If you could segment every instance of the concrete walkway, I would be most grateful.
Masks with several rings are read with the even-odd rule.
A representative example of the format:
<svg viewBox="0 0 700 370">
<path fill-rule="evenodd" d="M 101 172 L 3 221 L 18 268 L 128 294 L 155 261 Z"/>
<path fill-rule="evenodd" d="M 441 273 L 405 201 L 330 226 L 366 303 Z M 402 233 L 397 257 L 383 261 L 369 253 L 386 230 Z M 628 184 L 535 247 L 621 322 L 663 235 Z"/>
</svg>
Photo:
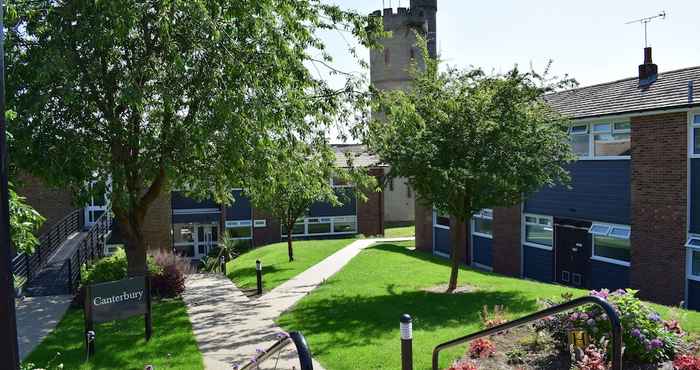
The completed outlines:
<svg viewBox="0 0 700 370">
<path fill-rule="evenodd" d="M 55 327 L 62 318 L 69 307 L 72 297 L 69 295 L 60 295 L 58 296 L 28 297 L 16 300 L 16 313 L 17 321 L 18 341 L 20 353 L 20 359 L 24 360 L 28 355 Z"/>
<path fill-rule="evenodd" d="M 273 321 L 321 283 L 336 273 L 363 249 L 375 243 L 413 240 L 413 238 L 396 238 L 394 239 L 364 239 L 353 242 L 295 277 L 282 284 L 256 300 L 250 300 L 225 276 L 213 274 L 198 274 L 189 276 L 186 282 L 186 290 L 183 296 L 198 345 L 204 359 L 206 369 L 214 370 L 225 369 L 230 370 L 234 363 L 242 365 L 255 355 L 258 349 L 266 349 L 276 341 L 276 336 L 283 331 Z M 291 344 L 282 355 L 279 363 L 275 368 L 275 360 L 267 360 L 259 369 L 285 369 L 300 368 Z M 314 370 L 323 370 L 319 363 L 314 361 Z"/>
</svg>

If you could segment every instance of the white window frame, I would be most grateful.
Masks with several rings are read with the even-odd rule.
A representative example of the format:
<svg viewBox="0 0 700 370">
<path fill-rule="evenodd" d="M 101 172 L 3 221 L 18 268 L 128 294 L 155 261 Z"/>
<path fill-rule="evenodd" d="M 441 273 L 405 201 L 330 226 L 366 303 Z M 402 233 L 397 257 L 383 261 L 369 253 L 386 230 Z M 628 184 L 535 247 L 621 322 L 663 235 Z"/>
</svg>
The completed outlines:
<svg viewBox="0 0 700 370">
<path fill-rule="evenodd" d="M 305 217 L 297 219 L 296 223 L 303 222 L 304 228 L 304 234 L 292 234 L 292 238 L 303 237 L 330 236 L 331 235 L 353 235 L 358 233 L 358 223 L 356 215 L 348 215 L 346 216 L 341 216 Z M 308 234 L 308 224 L 330 224 L 330 232 L 326 233 L 318 233 Z M 355 228 L 354 230 L 342 232 L 335 232 L 335 223 L 348 222 L 354 222 Z M 283 225 L 281 225 L 280 232 L 281 237 L 287 237 L 287 234 L 283 232 Z"/>
<path fill-rule="evenodd" d="M 232 240 L 252 240 L 253 236 L 253 220 L 225 220 L 225 230 L 232 228 L 237 228 L 250 227 L 250 237 L 239 237 L 229 238 Z"/>
<path fill-rule="evenodd" d="M 253 224 L 255 228 L 262 228 L 267 227 L 266 219 L 256 219 Z"/>
<path fill-rule="evenodd" d="M 597 133 L 607 133 L 616 134 L 631 133 L 631 127 L 628 129 L 616 129 L 614 125 L 623 123 L 630 124 L 630 118 L 611 118 L 609 119 L 604 119 L 582 122 L 572 122 L 569 127 L 568 135 L 588 135 L 588 156 L 578 156 L 578 160 L 628 160 L 632 157 L 628 155 L 624 156 L 595 156 L 595 146 L 594 135 Z M 610 124 L 610 131 L 594 131 L 594 126 L 601 124 Z M 573 127 L 583 126 L 587 127 L 586 132 L 572 133 Z"/>
<path fill-rule="evenodd" d="M 554 232 L 553 217 L 551 216 L 536 214 L 527 213 L 523 213 L 522 220 L 522 241 L 524 245 L 549 251 L 553 251 L 554 241 Z M 545 218 L 548 222 L 552 232 L 552 246 L 545 245 L 531 242 L 527 241 L 526 227 L 527 225 L 540 226 L 547 226 L 539 222 Z M 532 217 L 536 218 L 536 222 L 528 222 L 526 217 Z"/>
<path fill-rule="evenodd" d="M 485 237 L 483 238 L 493 239 L 493 235 L 474 231 L 477 218 L 485 220 L 490 220 L 493 227 L 493 213 L 492 209 L 482 209 L 480 212 L 474 215 L 471 220 L 471 234 L 474 236 Z"/>
<path fill-rule="evenodd" d="M 690 158 L 700 158 L 700 153 L 694 153 L 695 135 L 695 128 L 700 128 L 700 123 L 695 122 L 696 117 L 700 117 L 700 110 L 691 110 L 688 115 L 689 125 L 689 135 L 688 152 Z"/>
<path fill-rule="evenodd" d="M 612 224 L 610 223 L 594 222 L 589 229 L 589 233 L 591 234 L 591 260 L 608 263 L 628 267 L 632 266 L 630 262 L 597 255 L 596 256 L 595 241 L 595 236 L 601 236 L 613 238 L 626 240 L 630 240 L 631 234 L 631 227 L 628 225 Z M 620 237 L 615 235 L 611 235 L 613 229 L 626 229 L 630 231 L 626 237 Z M 607 232 L 603 233 L 592 233 L 594 226 L 603 226 L 607 227 Z M 630 252 L 632 247 L 630 243 Z"/>
<path fill-rule="evenodd" d="M 687 241 L 685 245 L 686 249 L 686 279 L 700 282 L 700 275 L 693 275 L 692 270 L 692 257 L 694 251 L 700 253 L 700 245 L 696 246 L 691 244 L 692 240 L 696 240 L 700 243 L 700 235 L 696 234 L 689 234 Z"/>
<path fill-rule="evenodd" d="M 438 224 L 437 223 L 438 214 L 437 210 L 433 209 L 433 226 L 434 228 L 438 228 L 446 230 L 450 230 L 450 226 L 446 226 Z M 449 216 L 448 217 L 449 219 Z"/>
</svg>

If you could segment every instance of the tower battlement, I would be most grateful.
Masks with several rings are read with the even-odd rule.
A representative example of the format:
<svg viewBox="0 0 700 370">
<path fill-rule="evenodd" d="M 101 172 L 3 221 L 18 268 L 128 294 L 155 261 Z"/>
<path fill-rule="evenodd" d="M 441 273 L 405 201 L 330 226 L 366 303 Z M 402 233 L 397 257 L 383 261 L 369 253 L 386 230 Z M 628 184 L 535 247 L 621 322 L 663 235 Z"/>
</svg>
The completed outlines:
<svg viewBox="0 0 700 370">
<path fill-rule="evenodd" d="M 383 17 L 384 31 L 393 31 L 403 27 L 410 27 L 414 28 L 419 27 L 427 31 L 426 18 L 424 14 L 414 9 L 400 7 L 395 10 L 391 8 L 386 8 L 382 10 L 377 10 L 370 15 L 374 16 Z"/>
</svg>

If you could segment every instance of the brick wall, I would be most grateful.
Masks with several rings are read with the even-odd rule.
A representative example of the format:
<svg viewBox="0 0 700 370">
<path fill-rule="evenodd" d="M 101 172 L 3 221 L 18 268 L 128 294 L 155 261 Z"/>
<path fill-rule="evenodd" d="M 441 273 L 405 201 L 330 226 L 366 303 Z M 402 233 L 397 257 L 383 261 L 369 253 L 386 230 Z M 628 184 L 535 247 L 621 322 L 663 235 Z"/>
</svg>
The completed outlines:
<svg viewBox="0 0 700 370">
<path fill-rule="evenodd" d="M 521 273 L 521 205 L 507 208 L 494 208 L 492 254 L 493 252 L 493 270 L 498 273 L 510 276 L 519 277 Z"/>
<path fill-rule="evenodd" d="M 631 119 L 632 130 L 631 191 L 631 287 L 640 290 L 640 297 L 666 304 L 678 304 L 684 299 L 686 219 L 687 199 L 687 113 L 670 113 L 651 116 L 635 117 Z"/>
<path fill-rule="evenodd" d="M 433 245 L 433 217 L 432 206 L 424 204 L 416 195 L 415 200 L 415 241 L 416 249 L 427 252 L 432 253 Z"/>
<path fill-rule="evenodd" d="M 358 232 L 366 236 L 380 235 L 384 235 L 384 200 L 382 192 L 372 192 L 367 195 L 367 201 L 363 202 L 358 199 L 357 212 Z M 379 183 L 381 183 L 383 172 L 382 168 L 373 168 L 375 169 L 370 169 L 369 174 L 376 177 Z"/>
<path fill-rule="evenodd" d="M 146 245 L 149 250 L 155 250 L 160 249 L 169 250 L 173 247 L 171 235 L 172 221 L 171 194 L 169 190 L 162 190 L 161 195 L 152 203 L 147 212 L 144 220 L 143 231 Z"/>
<path fill-rule="evenodd" d="M 257 228 L 253 226 L 253 245 L 257 247 L 277 242 L 279 242 L 281 237 L 281 229 L 279 220 L 260 210 L 253 208 L 252 213 L 253 220 L 266 219 L 266 226 Z"/>
<path fill-rule="evenodd" d="M 77 208 L 73 203 L 72 195 L 69 191 L 65 190 L 49 188 L 43 181 L 38 178 L 27 175 L 21 175 L 15 185 L 17 185 L 16 192 L 22 196 L 26 197 L 26 202 L 38 211 L 42 216 L 46 218 L 46 221 L 38 231 L 38 236 L 49 230 L 52 226 L 61 221 L 64 217 Z"/>
</svg>

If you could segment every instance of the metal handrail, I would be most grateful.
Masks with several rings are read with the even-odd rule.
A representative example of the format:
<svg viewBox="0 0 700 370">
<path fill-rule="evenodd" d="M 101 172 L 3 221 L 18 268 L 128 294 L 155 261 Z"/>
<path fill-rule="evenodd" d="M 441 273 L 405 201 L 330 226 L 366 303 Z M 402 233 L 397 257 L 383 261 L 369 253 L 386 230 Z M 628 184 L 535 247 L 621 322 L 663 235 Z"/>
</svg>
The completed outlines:
<svg viewBox="0 0 700 370">
<path fill-rule="evenodd" d="M 258 369 L 261 363 L 279 352 L 285 348 L 291 343 L 294 343 L 299 357 L 300 366 L 300 370 L 313 370 L 313 364 L 311 354 L 304 336 L 298 332 L 290 332 L 288 336 L 284 336 L 267 349 L 240 368 L 235 368 L 238 370 L 251 370 Z"/>
<path fill-rule="evenodd" d="M 612 332 L 612 366 L 611 370 L 622 370 L 622 326 L 618 314 L 610 303 L 601 298 L 593 296 L 584 296 L 556 306 L 551 307 L 516 320 L 512 321 L 440 344 L 434 348 L 432 358 L 432 370 L 439 370 L 439 355 L 441 351 L 485 336 L 491 335 L 541 319 L 584 305 L 591 304 L 597 305 L 604 310 L 611 324 Z"/>
<path fill-rule="evenodd" d="M 95 260 L 104 257 L 104 245 L 107 241 L 106 238 L 110 231 L 112 219 L 108 211 L 100 216 L 90 228 L 72 255 L 65 260 L 62 268 L 62 273 L 66 270 L 68 290 L 71 294 L 75 292 L 80 282 L 80 269 L 83 264 L 88 264 Z"/>
</svg>

